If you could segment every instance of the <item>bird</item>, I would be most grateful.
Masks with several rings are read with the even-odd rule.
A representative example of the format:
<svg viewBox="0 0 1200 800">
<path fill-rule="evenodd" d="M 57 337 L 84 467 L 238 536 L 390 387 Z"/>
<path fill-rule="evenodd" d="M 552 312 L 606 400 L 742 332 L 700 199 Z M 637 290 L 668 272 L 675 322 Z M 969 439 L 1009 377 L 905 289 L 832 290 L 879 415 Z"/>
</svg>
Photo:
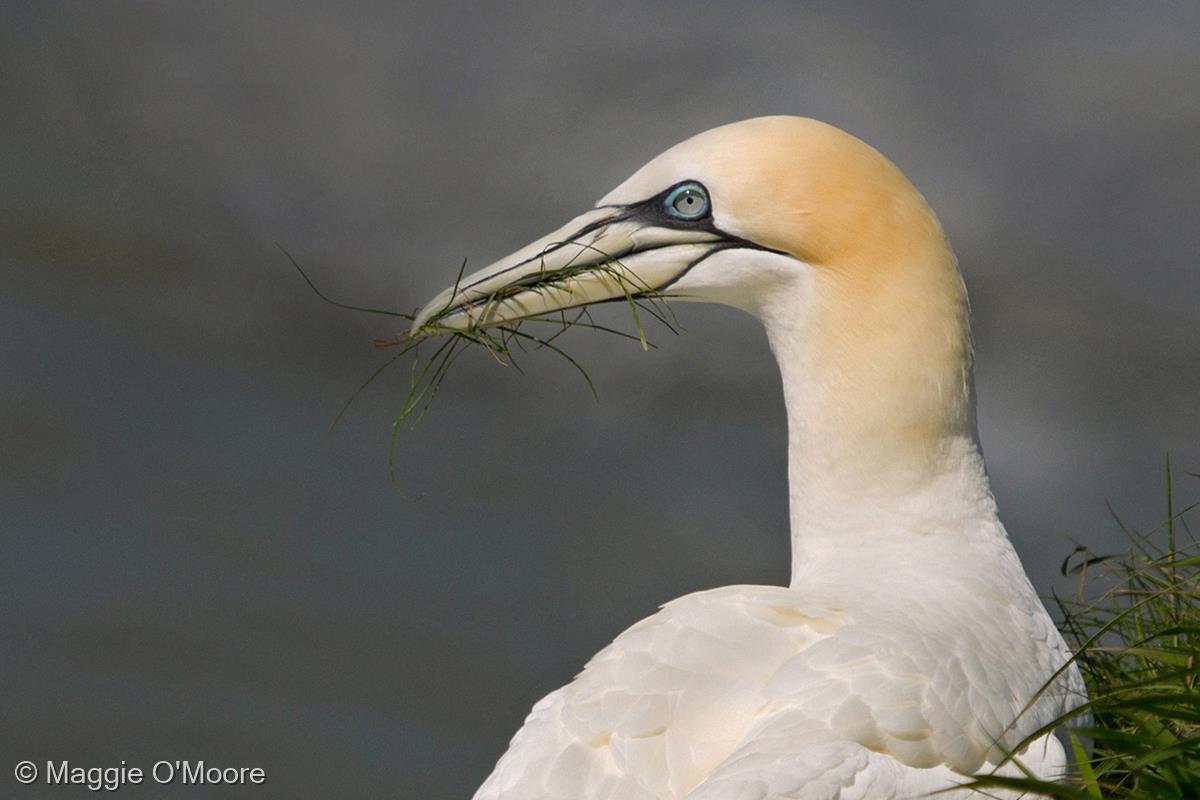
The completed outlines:
<svg viewBox="0 0 1200 800">
<path fill-rule="evenodd" d="M 737 585 L 699 591 L 667 603 L 600 650 L 573 680 L 536 703 L 474 800 L 899 800 L 937 793 L 946 798 L 1019 797 L 1015 789 L 972 790 L 969 776 L 982 773 L 1064 780 L 1072 761 L 1053 729 L 1058 719 L 1087 701 L 1071 652 L 1031 584 L 998 515 L 977 433 L 968 299 L 963 279 L 940 222 L 916 187 L 881 152 L 833 125 L 802 117 L 772 115 L 721 125 L 670 147 L 565 226 L 448 287 L 415 314 L 411 335 L 476 330 L 635 295 L 727 304 L 759 319 L 779 367 L 786 409 L 792 578 L 787 586 Z"/>
</svg>

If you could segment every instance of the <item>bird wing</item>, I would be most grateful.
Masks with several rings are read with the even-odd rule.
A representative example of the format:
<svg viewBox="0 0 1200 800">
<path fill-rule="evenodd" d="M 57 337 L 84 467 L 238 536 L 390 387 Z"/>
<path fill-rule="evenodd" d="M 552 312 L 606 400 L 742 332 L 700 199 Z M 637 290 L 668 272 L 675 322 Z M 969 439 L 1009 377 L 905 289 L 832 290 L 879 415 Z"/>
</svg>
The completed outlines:
<svg viewBox="0 0 1200 800">
<path fill-rule="evenodd" d="M 623 632 L 613 643 L 594 656 L 576 679 L 538 702 L 474 800 L 663 800 L 681 797 L 731 752 L 764 703 L 762 691 L 780 664 L 838 628 L 837 618 L 824 609 L 801 609 L 793 592 L 777 587 L 727 587 L 682 597 Z"/>
<path fill-rule="evenodd" d="M 909 800 L 931 796 L 948 800 L 982 800 L 983 796 L 1005 800 L 1026 797 L 1021 792 L 990 788 L 986 794 L 950 788 L 970 782 L 969 778 L 945 765 L 923 768 L 908 766 L 891 755 L 870 750 L 859 743 L 835 739 L 830 730 L 801 713 L 782 712 L 757 722 L 744 741 L 694 789 L 686 794 L 686 800 Z M 982 771 L 1012 777 L 1024 776 L 1022 766 L 1039 775 L 1061 775 L 1066 763 L 1064 749 L 1054 734 L 1046 734 L 1019 752 L 1020 765 L 1009 762 L 997 768 L 989 764 Z"/>
<path fill-rule="evenodd" d="M 860 591 L 853 596 L 762 586 L 733 586 L 684 596 L 627 630 L 589 662 L 577 679 L 538 702 L 475 800 L 664 800 L 727 797 L 708 787 L 749 780 L 748 765 L 773 758 L 800 782 L 841 784 L 885 781 L 893 768 L 976 770 L 1054 715 L 1048 703 L 1034 703 L 1035 714 L 1023 708 L 1059 664 L 1018 669 L 1013 666 L 1041 660 L 1058 636 L 1039 604 L 1026 611 L 1007 600 L 990 607 L 987 593 L 957 602 L 940 585 L 937 604 L 922 608 L 904 607 Z M 962 601 L 982 604 L 978 614 L 963 614 Z M 797 796 L 841 798 L 839 793 Z M 987 624 L 966 625 L 962 619 L 979 619 Z M 791 796 L 753 793 L 745 797 Z"/>
</svg>

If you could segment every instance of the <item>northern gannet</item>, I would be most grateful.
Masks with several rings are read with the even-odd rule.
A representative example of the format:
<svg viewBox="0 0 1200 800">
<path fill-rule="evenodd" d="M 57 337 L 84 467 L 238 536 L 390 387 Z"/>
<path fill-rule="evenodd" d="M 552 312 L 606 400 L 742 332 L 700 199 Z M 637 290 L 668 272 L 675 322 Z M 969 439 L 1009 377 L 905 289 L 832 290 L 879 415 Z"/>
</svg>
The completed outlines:
<svg viewBox="0 0 1200 800">
<path fill-rule="evenodd" d="M 789 586 L 730 586 L 686 595 L 631 627 L 591 659 L 576 679 L 538 701 L 475 800 L 718 800 L 914 798 L 964 783 L 970 773 L 990 770 L 1010 748 L 1084 700 L 1082 682 L 1063 640 L 1028 579 L 998 517 L 977 438 L 966 290 L 939 222 L 915 187 L 880 152 L 832 126 L 809 119 L 778 116 L 747 120 L 700 133 L 653 159 L 588 211 L 553 233 L 455 284 L 418 312 L 414 333 L 433 318 L 442 329 L 494 324 L 622 297 L 627 287 L 602 265 L 614 257 L 644 287 L 673 298 L 722 302 L 760 319 L 781 371 L 788 421 L 792 578 Z M 1019 753 L 1020 762 L 1038 776 L 1057 778 L 1066 772 L 1065 748 L 1048 732 Z M 596 264 L 597 269 L 573 274 L 565 287 L 530 286 L 546 271 Z M 960 787 L 941 798 L 983 797 Z"/>
</svg>

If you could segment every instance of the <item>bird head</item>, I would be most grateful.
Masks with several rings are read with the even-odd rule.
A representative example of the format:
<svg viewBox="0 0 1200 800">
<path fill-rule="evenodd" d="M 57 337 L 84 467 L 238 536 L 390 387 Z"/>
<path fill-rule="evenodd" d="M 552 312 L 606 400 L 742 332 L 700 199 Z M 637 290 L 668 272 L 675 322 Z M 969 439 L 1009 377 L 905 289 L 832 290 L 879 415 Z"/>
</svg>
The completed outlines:
<svg viewBox="0 0 1200 800">
<path fill-rule="evenodd" d="M 485 327 L 642 293 L 725 303 L 761 316 L 783 305 L 796 313 L 814 291 L 813 279 L 840 284 L 867 305 L 882 286 L 896 286 L 899 270 L 923 269 L 944 294 L 957 295 L 957 274 L 939 226 L 920 195 L 896 167 L 870 146 L 832 126 L 811 119 L 779 116 L 752 119 L 715 128 L 686 140 L 653 159 L 587 211 L 564 226 L 479 271 L 463 277 L 419 310 L 412 331 Z"/>
<path fill-rule="evenodd" d="M 748 311 L 763 321 L 777 355 L 820 377 L 816 382 L 828 403 L 854 403 L 856 424 L 902 432 L 969 416 L 969 347 L 965 294 L 954 258 L 925 199 L 890 161 L 862 141 L 823 122 L 777 115 L 720 126 L 684 141 L 650 161 L 586 212 L 555 231 L 479 271 L 461 278 L 417 312 L 412 333 L 418 335 L 491 326 L 636 295 L 719 302 Z"/>
</svg>

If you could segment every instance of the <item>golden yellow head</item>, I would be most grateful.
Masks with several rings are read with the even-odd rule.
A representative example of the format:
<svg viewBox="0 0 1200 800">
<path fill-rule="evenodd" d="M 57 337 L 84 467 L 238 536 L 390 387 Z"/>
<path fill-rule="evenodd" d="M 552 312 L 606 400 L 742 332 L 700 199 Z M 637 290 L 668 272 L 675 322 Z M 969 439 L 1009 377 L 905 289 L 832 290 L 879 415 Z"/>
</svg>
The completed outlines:
<svg viewBox="0 0 1200 800">
<path fill-rule="evenodd" d="M 414 329 L 486 326 L 621 297 L 629 291 L 725 303 L 747 310 L 762 320 L 785 370 L 807 375 L 814 415 L 858 433 L 920 438 L 973 425 L 969 397 L 970 354 L 965 295 L 954 259 L 938 223 L 921 195 L 896 167 L 873 148 L 834 127 L 810 119 L 779 116 L 752 119 L 715 128 L 680 143 L 646 164 L 592 209 L 551 234 L 463 280 L 436 298 L 419 315 Z"/>
<path fill-rule="evenodd" d="M 941 233 L 923 198 L 899 170 L 878 151 L 858 139 L 826 123 L 801 117 L 775 116 L 747 120 L 712 129 L 680 143 L 647 164 L 599 203 L 603 205 L 632 203 L 653 195 L 663 188 L 690 177 L 709 188 L 715 227 L 761 245 L 784 251 L 812 265 L 845 268 L 857 263 L 879 263 L 916 248 L 944 246 Z"/>
<path fill-rule="evenodd" d="M 623 287 L 611 286 L 611 274 L 585 275 L 579 268 L 618 260 L 636 276 L 635 284 L 650 290 L 725 302 L 755 311 L 779 283 L 806 270 L 837 273 L 868 291 L 873 284 L 892 281 L 913 270 L 958 284 L 954 262 L 938 224 L 921 195 L 894 165 L 867 144 L 825 123 L 798 117 L 777 116 L 752 119 L 715 128 L 682 142 L 648 163 L 589 211 L 540 240 L 470 276 L 431 302 L 419 318 L 417 328 L 436 314 L 447 325 L 489 324 L 610 298 Z M 546 274 L 565 269 L 571 291 L 562 295 L 511 291 L 534 273 Z M 492 304 L 487 318 L 480 317 L 479 300 L 502 292 L 503 303 Z M 772 264 L 764 253 L 787 257 Z"/>
</svg>

